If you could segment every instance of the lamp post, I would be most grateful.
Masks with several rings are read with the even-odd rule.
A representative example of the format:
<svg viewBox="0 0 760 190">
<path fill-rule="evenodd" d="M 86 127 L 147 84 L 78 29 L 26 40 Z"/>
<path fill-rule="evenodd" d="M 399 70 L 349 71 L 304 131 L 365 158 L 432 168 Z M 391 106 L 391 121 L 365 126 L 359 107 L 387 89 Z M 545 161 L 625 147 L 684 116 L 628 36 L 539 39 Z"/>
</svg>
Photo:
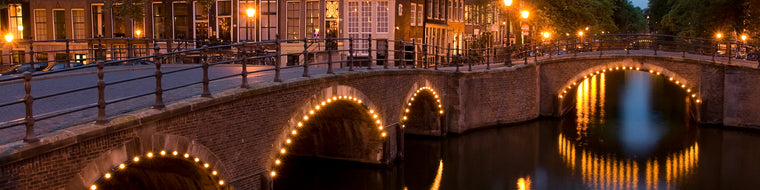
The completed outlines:
<svg viewBox="0 0 760 190">
<path fill-rule="evenodd" d="M 9 52 L 9 62 L 11 66 L 13 63 L 12 57 L 13 55 L 13 50 L 12 43 L 14 36 L 10 33 L 9 33 L 5 35 L 5 38 L 9 46 L 10 51 Z"/>
<path fill-rule="evenodd" d="M 522 19 L 526 21 L 527 22 L 528 17 L 529 19 L 529 13 L 530 15 L 529 11 L 525 10 L 523 10 L 522 9 L 521 14 Z M 522 33 L 521 35 L 521 40 L 524 45 L 525 43 L 525 37 Z"/>
<path fill-rule="evenodd" d="M 507 34 L 506 37 L 506 41 L 502 42 L 504 43 L 504 47 L 507 48 L 507 56 L 505 60 L 505 65 L 510 66 L 511 66 L 512 62 L 511 61 L 511 48 L 507 46 L 511 46 L 511 39 L 510 41 L 511 33 L 511 20 L 509 8 L 512 4 L 512 0 L 504 0 L 504 5 L 505 3 L 506 9 L 507 25 L 505 29 Z"/>
<path fill-rule="evenodd" d="M 505 44 L 509 45 L 511 41 L 510 42 L 511 21 L 509 9 L 510 6 L 511 8 L 512 0 L 504 0 L 504 3 L 506 7 L 507 22 L 506 33 L 506 40 Z"/>
<path fill-rule="evenodd" d="M 580 40 L 580 47 L 582 51 L 584 47 L 583 41 L 583 37 L 584 33 L 583 31 L 579 31 L 578 34 L 578 36 Z"/>
<path fill-rule="evenodd" d="M 255 9 L 251 8 L 248 8 L 246 11 L 248 17 L 248 21 L 246 22 L 247 28 L 247 34 L 246 41 L 250 41 L 251 22 L 251 21 L 255 15 Z"/>
</svg>

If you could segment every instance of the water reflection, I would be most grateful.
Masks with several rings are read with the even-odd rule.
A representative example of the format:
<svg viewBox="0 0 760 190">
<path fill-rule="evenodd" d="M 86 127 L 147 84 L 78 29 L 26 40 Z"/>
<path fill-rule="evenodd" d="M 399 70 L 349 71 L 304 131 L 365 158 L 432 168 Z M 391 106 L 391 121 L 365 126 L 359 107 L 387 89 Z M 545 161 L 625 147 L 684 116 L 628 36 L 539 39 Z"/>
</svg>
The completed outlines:
<svg viewBox="0 0 760 190">
<path fill-rule="evenodd" d="M 590 150 L 586 150 L 559 134 L 558 141 L 558 152 L 564 164 L 571 169 L 573 174 L 580 174 L 584 185 L 591 189 L 639 189 L 639 172 L 645 173 L 646 189 L 653 189 L 664 188 L 659 186 L 661 180 L 663 180 L 667 188 L 674 187 L 680 181 L 692 174 L 694 168 L 698 166 L 699 158 L 699 146 L 696 142 L 691 146 L 680 151 L 669 154 L 664 157 L 658 157 L 642 159 L 623 157 L 610 153 L 601 153 Z M 660 169 L 660 163 L 665 163 L 665 168 Z M 644 168 L 639 168 L 640 164 L 644 165 Z M 576 168 L 576 163 L 581 166 Z M 577 161 L 576 156 L 581 158 Z"/>
</svg>

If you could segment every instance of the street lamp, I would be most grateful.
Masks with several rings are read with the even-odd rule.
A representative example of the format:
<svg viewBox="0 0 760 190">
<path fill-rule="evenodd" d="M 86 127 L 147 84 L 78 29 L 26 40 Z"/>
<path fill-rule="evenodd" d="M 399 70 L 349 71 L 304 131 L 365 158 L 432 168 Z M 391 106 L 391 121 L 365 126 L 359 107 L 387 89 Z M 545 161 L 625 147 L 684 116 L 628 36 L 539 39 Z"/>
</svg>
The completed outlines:
<svg viewBox="0 0 760 190">
<path fill-rule="evenodd" d="M 507 42 L 511 41 L 510 40 L 510 36 L 511 36 L 510 32 L 511 26 L 511 20 L 509 12 L 509 8 L 512 4 L 512 0 L 504 0 L 504 3 L 507 8 L 506 9 L 507 15 L 508 24 L 506 28 L 506 39 L 505 45 L 508 44 L 512 44 Z M 503 23 L 506 25 L 507 23 Z"/>
<path fill-rule="evenodd" d="M 524 10 L 520 12 L 522 13 L 521 14 L 522 18 L 526 19 L 528 18 L 530 13 L 528 12 L 530 11 Z"/>
<path fill-rule="evenodd" d="M 247 36 L 246 41 L 250 41 L 250 35 L 251 27 L 250 25 L 251 21 L 255 15 L 255 9 L 251 8 L 248 8 L 246 11 L 248 18 L 249 18 L 247 24 Z"/>
<path fill-rule="evenodd" d="M 721 39 L 722 38 L 722 34 L 721 33 L 717 33 L 716 36 L 717 39 Z"/>
<path fill-rule="evenodd" d="M 8 33 L 5 37 L 6 41 L 9 43 L 11 43 L 13 40 L 14 36 L 12 34 Z"/>
<path fill-rule="evenodd" d="M 138 30 L 135 31 L 136 38 L 137 36 L 139 38 L 142 32 L 142 31 L 138 29 Z"/>
</svg>

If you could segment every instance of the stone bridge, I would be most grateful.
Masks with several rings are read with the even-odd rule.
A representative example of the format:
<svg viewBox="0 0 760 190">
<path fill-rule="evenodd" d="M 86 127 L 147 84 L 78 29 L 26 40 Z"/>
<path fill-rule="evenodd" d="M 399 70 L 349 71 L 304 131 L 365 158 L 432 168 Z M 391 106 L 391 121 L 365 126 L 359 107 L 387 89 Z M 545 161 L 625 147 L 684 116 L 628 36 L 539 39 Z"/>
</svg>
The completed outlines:
<svg viewBox="0 0 760 190">
<path fill-rule="evenodd" d="M 614 72 L 624 70 L 637 70 L 671 78 L 694 96 L 689 99 L 696 108 L 695 116 L 701 123 L 754 128 L 760 126 L 760 85 L 760 70 L 679 57 L 632 55 L 609 55 L 605 56 L 566 56 L 531 64 L 467 72 L 399 69 L 378 69 L 335 74 L 324 74 L 278 82 L 260 83 L 247 89 L 233 89 L 215 94 L 210 98 L 195 97 L 171 104 L 164 109 L 142 109 L 110 119 L 107 125 L 86 124 L 74 126 L 43 137 L 40 142 L 27 144 L 19 142 L 0 146 L 0 189 L 83 189 L 117 185 L 119 173 L 127 173 L 131 167 L 160 168 L 169 164 L 196 167 L 186 172 L 195 173 L 198 186 L 209 188 L 268 189 L 277 177 L 279 167 L 287 164 L 291 154 L 347 160 L 375 164 L 389 164 L 403 156 L 403 133 L 439 136 L 452 133 L 457 134 L 482 127 L 528 121 L 544 116 L 559 116 L 568 109 L 565 102 L 573 97 L 564 95 L 575 88 L 575 83 L 598 72 Z"/>
</svg>

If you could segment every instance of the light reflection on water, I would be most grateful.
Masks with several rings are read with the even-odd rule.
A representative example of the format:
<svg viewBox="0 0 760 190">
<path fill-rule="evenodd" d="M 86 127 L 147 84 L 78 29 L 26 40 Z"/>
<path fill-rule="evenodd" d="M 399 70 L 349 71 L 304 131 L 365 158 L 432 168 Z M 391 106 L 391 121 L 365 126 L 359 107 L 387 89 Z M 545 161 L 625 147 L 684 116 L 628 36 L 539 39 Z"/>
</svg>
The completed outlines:
<svg viewBox="0 0 760 190">
<path fill-rule="evenodd" d="M 754 189 L 760 186 L 760 164 L 757 160 L 760 156 L 760 133 L 710 128 L 699 128 L 690 123 L 685 92 L 662 77 L 652 76 L 644 72 L 627 71 L 602 73 L 578 84 L 577 92 L 568 92 L 577 96 L 573 103 L 576 107 L 576 111 L 560 119 L 544 119 L 527 123 L 486 129 L 442 139 L 406 137 L 406 159 L 389 168 L 370 168 L 337 162 L 301 161 L 288 165 L 280 179 L 276 179 L 276 189 L 530 189 Z"/>
</svg>

